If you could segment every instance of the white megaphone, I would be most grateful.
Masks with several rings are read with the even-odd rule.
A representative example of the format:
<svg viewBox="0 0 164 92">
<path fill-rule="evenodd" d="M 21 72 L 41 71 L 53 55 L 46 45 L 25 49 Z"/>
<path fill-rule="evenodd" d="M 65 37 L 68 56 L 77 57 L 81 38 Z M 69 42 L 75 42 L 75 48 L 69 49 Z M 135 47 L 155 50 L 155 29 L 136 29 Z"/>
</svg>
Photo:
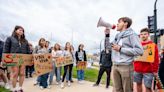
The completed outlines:
<svg viewBox="0 0 164 92">
<path fill-rule="evenodd" d="M 115 29 L 116 27 L 116 25 L 111 25 L 111 24 L 104 21 L 103 20 L 100 16 L 97 26 L 98 27 L 106 27 L 108 29 Z"/>
</svg>

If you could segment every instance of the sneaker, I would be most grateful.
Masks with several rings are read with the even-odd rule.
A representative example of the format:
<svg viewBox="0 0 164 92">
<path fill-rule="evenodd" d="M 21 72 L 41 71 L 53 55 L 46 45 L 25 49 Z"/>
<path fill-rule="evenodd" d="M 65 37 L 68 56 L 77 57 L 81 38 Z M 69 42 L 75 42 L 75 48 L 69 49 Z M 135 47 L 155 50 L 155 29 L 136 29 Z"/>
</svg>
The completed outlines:
<svg viewBox="0 0 164 92">
<path fill-rule="evenodd" d="M 61 84 L 59 82 L 55 82 L 56 86 L 57 85 Z"/>
<path fill-rule="evenodd" d="M 10 89 L 10 87 L 8 83 L 6 83 L 5 86 L 6 89 Z"/>
<path fill-rule="evenodd" d="M 37 82 L 33 84 L 35 85 L 34 86 L 38 85 L 40 83 Z"/>
<path fill-rule="evenodd" d="M 97 84 L 93 84 L 93 87 L 100 86 Z"/>
<path fill-rule="evenodd" d="M 44 89 L 43 86 L 40 86 L 40 89 L 43 90 Z"/>
<path fill-rule="evenodd" d="M 68 82 L 68 86 L 70 87 L 71 86 L 71 82 L 69 80 Z"/>
<path fill-rule="evenodd" d="M 23 89 L 21 89 L 17 92 L 23 92 Z"/>
<path fill-rule="evenodd" d="M 46 87 L 49 89 L 52 87 L 49 85 Z"/>
<path fill-rule="evenodd" d="M 75 81 L 72 80 L 69 82 L 73 83 Z"/>
<path fill-rule="evenodd" d="M 110 86 L 106 86 L 106 89 L 110 88 L 108 87 Z"/>
<path fill-rule="evenodd" d="M 61 86 L 61 88 L 64 88 L 64 83 L 62 81 Z"/>
</svg>

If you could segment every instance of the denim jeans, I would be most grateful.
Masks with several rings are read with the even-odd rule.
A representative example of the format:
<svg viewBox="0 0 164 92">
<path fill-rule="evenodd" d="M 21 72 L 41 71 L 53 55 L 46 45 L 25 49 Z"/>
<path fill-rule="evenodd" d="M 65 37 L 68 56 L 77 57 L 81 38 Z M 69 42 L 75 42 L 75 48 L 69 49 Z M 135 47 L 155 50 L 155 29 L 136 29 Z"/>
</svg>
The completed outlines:
<svg viewBox="0 0 164 92">
<path fill-rule="evenodd" d="M 77 73 L 78 81 L 84 80 L 84 70 L 77 70 Z"/>
<path fill-rule="evenodd" d="M 61 67 L 55 67 L 55 64 L 53 67 L 53 70 L 50 74 L 49 83 L 51 84 L 53 81 L 53 76 L 56 75 L 56 81 L 59 82 L 60 82 L 61 78 Z"/>
<path fill-rule="evenodd" d="M 55 68 L 56 70 L 56 81 L 59 82 L 61 81 L 61 73 L 62 67 L 57 67 Z"/>
<path fill-rule="evenodd" d="M 37 83 L 40 83 L 41 79 L 41 77 L 39 75 L 37 78 Z"/>
<path fill-rule="evenodd" d="M 50 85 L 53 81 L 53 77 L 55 73 L 55 65 L 53 61 L 52 65 L 53 69 L 51 73 L 50 71 L 49 79 L 49 83 Z"/>
<path fill-rule="evenodd" d="M 42 86 L 43 88 L 47 88 L 48 84 L 48 79 L 49 73 L 47 73 L 40 76 L 40 81 L 39 86 Z"/>
</svg>

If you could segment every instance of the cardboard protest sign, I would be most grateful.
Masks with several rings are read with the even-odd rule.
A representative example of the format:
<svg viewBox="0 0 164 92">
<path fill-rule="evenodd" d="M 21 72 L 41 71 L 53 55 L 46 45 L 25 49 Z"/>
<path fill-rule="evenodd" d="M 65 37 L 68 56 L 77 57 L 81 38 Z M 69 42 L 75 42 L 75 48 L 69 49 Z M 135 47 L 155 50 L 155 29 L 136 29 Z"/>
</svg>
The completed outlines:
<svg viewBox="0 0 164 92">
<path fill-rule="evenodd" d="M 135 58 L 135 61 L 148 62 L 152 63 L 153 61 L 154 63 L 155 51 L 155 44 L 153 43 L 151 44 L 150 44 L 143 46 L 144 52 L 142 56 L 137 56 L 139 57 Z"/>
<path fill-rule="evenodd" d="M 162 84 L 161 80 L 158 74 L 158 76 L 155 76 L 155 79 L 156 79 L 156 86 L 157 86 L 158 90 L 162 90 L 158 92 L 164 92 L 164 85 Z M 163 90 L 163 91 L 162 91 Z"/>
<path fill-rule="evenodd" d="M 87 63 L 86 61 L 79 61 L 77 65 L 77 70 L 82 70 L 86 69 Z"/>
<path fill-rule="evenodd" d="M 161 48 L 164 47 L 164 35 L 160 36 L 160 42 Z"/>
<path fill-rule="evenodd" d="M 14 66 L 27 65 L 32 65 L 32 55 L 30 54 L 23 54 L 9 53 L 3 53 L 2 60 L 4 63 L 4 65 L 9 66 Z"/>
<path fill-rule="evenodd" d="M 59 67 L 71 64 L 73 64 L 73 61 L 71 55 L 70 57 L 68 56 L 62 56 L 60 57 L 55 57 L 54 60 L 55 58 L 55 63 L 56 67 Z"/>
<path fill-rule="evenodd" d="M 51 54 L 35 54 L 33 55 L 34 61 L 34 65 L 36 73 L 37 76 L 42 75 L 48 73 L 52 71 L 52 58 Z"/>
</svg>

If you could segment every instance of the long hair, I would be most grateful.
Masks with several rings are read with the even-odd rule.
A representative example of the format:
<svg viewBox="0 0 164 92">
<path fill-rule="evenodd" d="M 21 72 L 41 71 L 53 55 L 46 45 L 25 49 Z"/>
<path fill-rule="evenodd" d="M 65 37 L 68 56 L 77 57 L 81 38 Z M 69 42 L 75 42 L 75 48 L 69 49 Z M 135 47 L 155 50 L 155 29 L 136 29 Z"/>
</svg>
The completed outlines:
<svg viewBox="0 0 164 92">
<path fill-rule="evenodd" d="M 61 50 L 61 47 L 57 42 L 54 46 L 54 51 Z M 56 46 L 60 46 L 59 47 L 57 50 Z"/>
<path fill-rule="evenodd" d="M 40 38 L 38 44 L 40 47 L 43 47 L 45 46 L 42 46 L 41 41 L 42 40 L 46 40 L 44 38 Z"/>
<path fill-rule="evenodd" d="M 69 42 L 66 42 L 65 46 L 65 50 L 68 50 L 67 45 L 68 44 L 70 44 Z M 69 50 L 71 53 L 71 45 L 70 46 Z"/>
<path fill-rule="evenodd" d="M 78 52 L 80 52 L 80 47 L 83 46 L 84 47 L 83 43 L 82 45 L 81 43 L 78 47 Z"/>
<path fill-rule="evenodd" d="M 21 26 L 16 25 L 13 32 L 12 31 L 12 36 L 16 38 L 17 39 L 22 43 L 26 42 L 24 31 L 24 28 Z M 18 34 L 17 36 L 16 32 L 18 29 L 22 29 L 23 30 L 23 34 L 22 34 L 20 39 L 18 39 Z"/>
</svg>

